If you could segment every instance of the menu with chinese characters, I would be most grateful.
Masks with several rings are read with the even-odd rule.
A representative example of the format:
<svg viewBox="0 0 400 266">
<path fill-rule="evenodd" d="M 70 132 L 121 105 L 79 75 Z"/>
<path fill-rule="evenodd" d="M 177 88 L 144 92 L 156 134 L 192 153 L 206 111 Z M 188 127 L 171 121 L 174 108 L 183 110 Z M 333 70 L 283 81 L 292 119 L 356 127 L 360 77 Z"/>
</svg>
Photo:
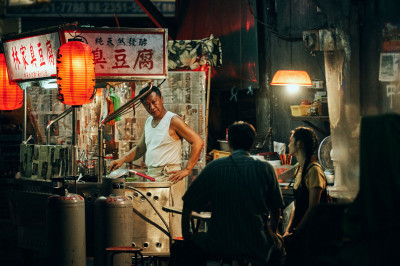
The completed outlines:
<svg viewBox="0 0 400 266">
<path fill-rule="evenodd" d="M 16 82 L 16 81 L 55 77 L 56 75 L 56 63 L 57 51 L 60 46 L 60 40 L 58 32 L 51 33 L 5 41 L 3 44 L 7 67 L 9 74 L 10 81 Z"/>
<path fill-rule="evenodd" d="M 155 79 L 165 78 L 167 73 L 167 65 L 166 48 L 167 44 L 166 35 L 166 30 L 162 29 L 148 29 L 147 31 L 136 29 L 117 29 L 109 30 L 108 29 L 82 29 L 72 32 L 66 29 L 63 36 L 66 42 L 73 40 L 74 37 L 83 38 L 93 50 L 95 67 L 96 79 L 110 79 L 110 77 L 121 78 L 138 78 L 145 77 Z"/>
</svg>

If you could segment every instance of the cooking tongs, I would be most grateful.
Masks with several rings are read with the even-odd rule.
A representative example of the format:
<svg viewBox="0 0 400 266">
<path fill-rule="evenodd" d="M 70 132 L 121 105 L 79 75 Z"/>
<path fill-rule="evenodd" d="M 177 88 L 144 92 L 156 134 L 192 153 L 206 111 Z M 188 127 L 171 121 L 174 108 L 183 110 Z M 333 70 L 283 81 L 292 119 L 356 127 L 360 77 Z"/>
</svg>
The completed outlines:
<svg viewBox="0 0 400 266">
<path fill-rule="evenodd" d="M 127 169 L 123 169 L 119 168 L 121 169 L 117 169 L 111 172 L 107 175 L 107 178 L 117 178 L 122 176 L 127 175 L 128 172 L 130 172 L 134 174 L 147 179 L 153 182 L 155 182 L 155 178 L 144 174 L 133 170 Z"/>
</svg>

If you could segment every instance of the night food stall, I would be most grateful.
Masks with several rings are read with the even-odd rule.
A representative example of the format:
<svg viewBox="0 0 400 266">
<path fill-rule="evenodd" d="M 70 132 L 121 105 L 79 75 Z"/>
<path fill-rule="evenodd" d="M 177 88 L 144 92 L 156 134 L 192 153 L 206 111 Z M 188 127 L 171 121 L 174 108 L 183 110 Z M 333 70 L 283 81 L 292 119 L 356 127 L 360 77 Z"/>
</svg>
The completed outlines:
<svg viewBox="0 0 400 266">
<path fill-rule="evenodd" d="M 136 144 L 144 128 L 144 123 L 148 115 L 140 102 L 139 90 L 151 83 L 161 88 L 166 109 L 179 114 L 191 128 L 198 132 L 204 140 L 206 135 L 206 80 L 205 65 L 209 63 L 214 66 L 218 64 L 206 60 L 198 64 L 202 71 L 168 71 L 167 33 L 165 29 L 94 28 L 74 26 L 49 29 L 3 37 L 3 43 L 10 80 L 20 86 L 24 93 L 24 107 L 23 142 L 20 147 L 20 176 L 15 181 L 15 188 L 8 195 L 13 220 L 18 230 L 18 245 L 22 248 L 35 251 L 47 258 L 50 248 L 47 236 L 49 221 L 46 217 L 48 199 L 54 191 L 54 178 L 65 177 L 64 182 L 69 191 L 76 193 L 78 199 L 84 199 L 84 215 L 76 223 L 84 226 L 82 234 L 86 237 L 86 255 L 92 257 L 96 248 L 94 239 L 96 218 L 93 214 L 96 200 L 103 195 L 105 185 L 111 185 L 104 178 L 108 173 L 107 167 L 110 161 L 127 152 Z M 147 197 L 158 210 L 169 203 L 169 183 L 160 183 L 142 182 L 133 172 L 145 172 L 143 159 L 138 159 L 123 168 L 134 170 L 127 174 L 125 185 L 135 189 L 126 189 L 123 196 L 133 203 L 133 211 L 129 218 L 133 221 L 132 236 L 128 243 L 143 248 L 143 255 L 168 255 L 170 238 L 162 219 L 168 221 L 168 213 L 155 211 L 143 198 Z M 88 103 L 76 106 L 63 104 L 60 100 L 60 86 L 57 87 L 56 55 L 59 47 L 77 38 L 89 45 L 93 52 L 95 71 L 95 85 L 92 91 L 92 100 Z M 193 171 L 193 176 L 197 175 L 205 165 L 205 151 L 202 151 L 200 158 Z M 182 146 L 184 163 L 188 159 L 191 146 L 184 142 Z M 203 40 L 196 48 L 196 53 L 202 53 Z M 71 233 L 75 233 L 77 229 L 70 225 L 67 229 Z M 220 42 L 215 38 L 212 42 L 220 49 Z M 174 66 L 181 64 L 175 61 Z"/>
</svg>

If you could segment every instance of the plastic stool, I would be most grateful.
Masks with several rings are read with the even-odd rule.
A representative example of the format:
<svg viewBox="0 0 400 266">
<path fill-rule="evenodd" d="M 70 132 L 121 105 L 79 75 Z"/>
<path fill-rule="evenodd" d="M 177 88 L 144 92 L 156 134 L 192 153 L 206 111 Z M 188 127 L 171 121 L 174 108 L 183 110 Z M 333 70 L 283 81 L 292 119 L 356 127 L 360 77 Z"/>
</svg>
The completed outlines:
<svg viewBox="0 0 400 266">
<path fill-rule="evenodd" d="M 114 255 L 121 253 L 134 253 L 135 259 L 135 266 L 137 266 L 137 258 L 138 254 L 140 255 L 142 262 L 143 260 L 143 256 L 141 252 L 143 249 L 141 248 L 125 246 L 121 247 L 112 247 L 106 248 L 106 252 L 112 253 L 111 254 L 111 259 L 110 266 L 113 266 L 113 263 Z"/>
</svg>

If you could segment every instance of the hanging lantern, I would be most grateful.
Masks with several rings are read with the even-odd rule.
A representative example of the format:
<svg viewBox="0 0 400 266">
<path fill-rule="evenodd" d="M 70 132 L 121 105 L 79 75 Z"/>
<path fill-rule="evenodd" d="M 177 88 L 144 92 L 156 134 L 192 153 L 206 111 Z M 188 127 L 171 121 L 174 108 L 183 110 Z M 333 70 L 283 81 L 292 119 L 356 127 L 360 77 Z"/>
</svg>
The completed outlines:
<svg viewBox="0 0 400 266">
<path fill-rule="evenodd" d="M 312 86 L 312 82 L 307 72 L 306 71 L 288 70 L 280 70 L 275 73 L 275 74 L 272 80 L 271 85 L 288 85 L 307 86 Z"/>
<path fill-rule="evenodd" d="M 2 52 L 0 55 L 0 110 L 14 110 L 20 108 L 23 104 L 23 92 L 18 85 L 10 85 L 6 66 L 5 57 Z"/>
<path fill-rule="evenodd" d="M 95 90 L 94 88 L 95 84 L 94 56 L 92 50 L 88 45 L 78 41 L 70 41 L 59 48 L 57 55 L 57 74 L 58 98 L 63 104 L 75 106 L 89 103 L 93 99 Z"/>
</svg>

